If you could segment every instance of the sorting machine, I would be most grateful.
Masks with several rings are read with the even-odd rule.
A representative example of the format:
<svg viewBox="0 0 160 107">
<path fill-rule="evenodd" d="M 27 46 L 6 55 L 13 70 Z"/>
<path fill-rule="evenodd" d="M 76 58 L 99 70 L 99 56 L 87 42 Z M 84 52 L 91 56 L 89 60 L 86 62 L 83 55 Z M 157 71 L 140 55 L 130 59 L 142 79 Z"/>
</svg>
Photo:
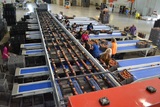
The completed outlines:
<svg viewBox="0 0 160 107">
<path fill-rule="evenodd" d="M 37 21 L 39 26 L 42 43 L 43 48 L 38 50 L 43 50 L 46 58 L 47 65 L 41 66 L 22 68 L 17 68 L 15 75 L 18 79 L 22 79 L 25 81 L 25 78 L 30 78 L 41 77 L 35 81 L 32 80 L 24 82 L 17 82 L 19 83 L 14 84 L 12 92 L 12 96 L 15 98 L 30 96 L 48 93 L 48 92 L 52 92 L 55 104 L 56 107 L 66 106 L 69 96 L 81 94 L 99 90 L 106 89 L 120 85 L 114 78 L 110 73 L 110 72 L 105 70 L 84 48 L 64 27 L 53 15 L 46 11 L 37 11 L 36 13 L 37 17 Z M 37 51 L 37 50 L 26 50 L 26 54 L 28 52 Z M 43 75 L 48 75 L 49 73 L 49 77 L 45 76 L 42 78 Z"/>
</svg>

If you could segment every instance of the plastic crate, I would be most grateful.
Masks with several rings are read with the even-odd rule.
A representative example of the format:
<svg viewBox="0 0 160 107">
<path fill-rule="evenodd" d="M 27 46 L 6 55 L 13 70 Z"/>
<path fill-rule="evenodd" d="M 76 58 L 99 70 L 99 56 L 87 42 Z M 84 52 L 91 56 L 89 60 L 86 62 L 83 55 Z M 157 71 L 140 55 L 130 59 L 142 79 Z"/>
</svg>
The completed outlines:
<svg viewBox="0 0 160 107">
<path fill-rule="evenodd" d="M 8 83 L 6 79 L 0 79 L 0 92 L 4 92 L 8 91 Z"/>
<path fill-rule="evenodd" d="M 125 69 L 125 70 L 122 71 L 118 73 L 118 75 L 121 79 L 122 81 L 119 82 L 123 85 L 128 84 L 132 82 L 133 82 L 134 78 L 133 80 L 133 75 Z M 123 76 L 125 75 L 123 75 L 121 74 L 123 73 L 127 74 L 124 76 L 128 76 L 127 75 L 129 76 L 127 78 Z"/>
<path fill-rule="evenodd" d="M 127 36 L 127 32 L 123 31 L 121 33 L 122 36 Z"/>
<path fill-rule="evenodd" d="M 109 71 L 113 72 L 113 71 L 117 70 L 118 66 L 119 68 L 119 63 L 114 59 L 110 59 L 112 60 L 117 64 L 112 65 L 109 60 Z"/>
<path fill-rule="evenodd" d="M 139 37 L 144 38 L 146 37 L 146 34 L 139 32 L 138 35 Z"/>
<path fill-rule="evenodd" d="M 146 40 L 142 40 L 136 43 L 136 45 L 137 48 L 149 48 L 151 46 L 151 42 L 145 41 Z"/>
</svg>

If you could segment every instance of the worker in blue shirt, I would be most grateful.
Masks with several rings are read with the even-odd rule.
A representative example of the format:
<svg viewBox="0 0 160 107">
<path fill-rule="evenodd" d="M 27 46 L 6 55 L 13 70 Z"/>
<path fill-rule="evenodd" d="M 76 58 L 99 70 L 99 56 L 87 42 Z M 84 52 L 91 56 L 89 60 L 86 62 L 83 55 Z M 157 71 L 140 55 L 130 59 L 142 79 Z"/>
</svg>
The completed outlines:
<svg viewBox="0 0 160 107">
<path fill-rule="evenodd" d="M 89 31 L 92 31 L 93 30 L 93 26 L 91 22 L 87 27 L 88 32 Z"/>
<path fill-rule="evenodd" d="M 97 40 L 92 40 L 92 49 L 91 53 L 93 57 L 99 59 L 100 57 L 100 52 L 98 42 Z"/>
</svg>

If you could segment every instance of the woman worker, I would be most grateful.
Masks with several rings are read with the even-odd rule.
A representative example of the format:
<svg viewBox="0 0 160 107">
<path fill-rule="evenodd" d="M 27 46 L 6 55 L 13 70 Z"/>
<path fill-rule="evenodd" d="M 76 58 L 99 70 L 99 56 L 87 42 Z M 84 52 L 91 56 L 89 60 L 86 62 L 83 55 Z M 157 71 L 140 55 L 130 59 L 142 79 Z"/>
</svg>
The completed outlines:
<svg viewBox="0 0 160 107">
<path fill-rule="evenodd" d="M 9 54 L 9 45 L 10 45 L 8 41 L 7 43 L 5 43 L 2 47 L 2 51 L 1 49 L 2 55 L 2 57 L 3 63 L 7 63 L 8 62 Z"/>
<path fill-rule="evenodd" d="M 100 56 L 100 61 L 104 66 L 108 66 L 109 65 L 109 61 L 111 58 L 112 54 L 112 50 L 113 49 L 109 48 Z"/>
<path fill-rule="evenodd" d="M 117 43 L 115 38 L 112 38 L 111 43 L 112 54 L 112 58 L 115 58 L 115 56 L 117 52 Z"/>
</svg>

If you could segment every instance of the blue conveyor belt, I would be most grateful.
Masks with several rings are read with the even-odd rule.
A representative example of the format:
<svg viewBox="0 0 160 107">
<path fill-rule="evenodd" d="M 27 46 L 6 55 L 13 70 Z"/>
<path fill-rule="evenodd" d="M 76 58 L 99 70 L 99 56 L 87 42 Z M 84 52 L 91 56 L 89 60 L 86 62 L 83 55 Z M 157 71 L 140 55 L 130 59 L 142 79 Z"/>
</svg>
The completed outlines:
<svg viewBox="0 0 160 107">
<path fill-rule="evenodd" d="M 63 100 L 63 97 L 60 86 L 57 82 L 56 80 L 57 89 L 61 100 L 62 98 Z"/>
<path fill-rule="evenodd" d="M 137 58 L 133 59 L 125 60 L 118 61 L 120 67 L 124 67 L 129 66 L 137 65 L 149 63 L 160 62 L 160 56 L 152 56 L 154 57 L 149 57 Z"/>
<path fill-rule="evenodd" d="M 122 51 L 127 50 L 125 51 L 129 50 L 127 51 L 132 50 L 140 49 L 135 47 L 137 46 L 126 46 L 124 47 L 118 47 L 117 49 L 117 53 L 118 51 Z"/>
<path fill-rule="evenodd" d="M 38 67 L 40 68 L 36 68 L 26 69 L 22 69 L 20 73 L 21 74 L 36 73 L 37 72 L 47 72 L 48 71 L 48 67 Z"/>
<path fill-rule="evenodd" d="M 41 82 L 43 83 L 30 84 L 19 86 L 19 92 L 23 93 L 22 92 L 32 91 L 40 89 L 51 88 L 52 87 L 51 82 Z"/>
<path fill-rule="evenodd" d="M 97 83 L 93 78 L 90 78 L 90 81 L 93 86 L 95 86 L 95 88 L 98 92 L 99 89 L 100 91 L 101 89 Z"/>
<path fill-rule="evenodd" d="M 139 41 L 140 40 L 127 40 L 125 41 L 117 41 L 117 44 L 124 44 L 135 43 Z"/>
<path fill-rule="evenodd" d="M 34 54 L 38 53 L 41 53 L 45 51 L 43 50 L 28 50 L 27 49 L 26 54 L 31 54 L 36 53 Z"/>
<path fill-rule="evenodd" d="M 38 43 L 36 44 L 24 44 L 24 47 L 33 46 L 41 46 L 43 44 Z"/>
<path fill-rule="evenodd" d="M 151 68 L 145 69 L 133 71 L 131 73 L 134 77 L 135 80 L 137 80 L 151 77 L 160 75 L 160 67 L 155 67 Z"/>
<path fill-rule="evenodd" d="M 132 51 L 137 50 L 138 52 L 138 49 L 143 49 L 141 48 L 137 48 L 136 46 L 136 42 L 140 41 L 138 40 L 130 40 L 126 41 L 118 41 L 117 43 L 118 45 L 121 44 L 121 45 L 124 44 L 125 45 L 126 43 L 126 45 L 126 46 L 119 46 L 117 48 L 117 53 L 129 52 Z M 129 46 L 128 47 L 127 44 L 131 44 L 130 43 L 132 44 L 135 43 L 135 45 Z M 100 53 L 104 53 L 101 51 L 100 49 Z M 109 44 L 111 44 L 110 41 Z M 151 47 L 152 47 L 152 46 L 151 45 Z"/>
<path fill-rule="evenodd" d="M 77 81 L 74 79 L 72 83 L 73 83 L 74 87 L 78 93 L 79 94 L 83 94 L 83 92 L 80 87 Z"/>
</svg>

